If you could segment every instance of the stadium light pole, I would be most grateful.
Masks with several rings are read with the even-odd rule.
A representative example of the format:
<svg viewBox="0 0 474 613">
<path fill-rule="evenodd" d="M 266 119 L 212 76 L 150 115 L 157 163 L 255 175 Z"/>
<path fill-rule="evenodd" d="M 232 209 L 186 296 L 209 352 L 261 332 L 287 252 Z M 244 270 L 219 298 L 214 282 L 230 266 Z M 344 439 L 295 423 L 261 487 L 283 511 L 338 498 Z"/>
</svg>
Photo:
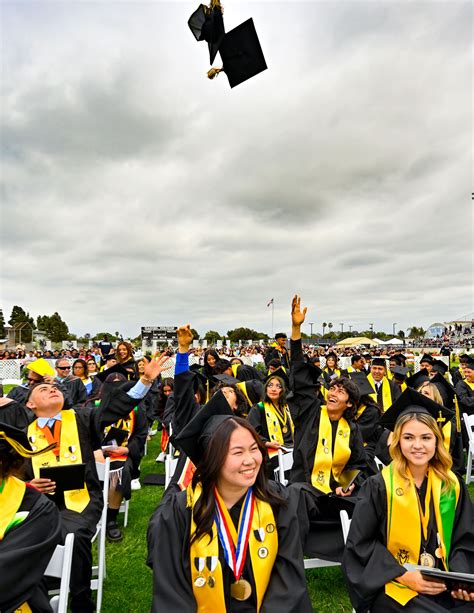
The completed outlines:
<svg viewBox="0 0 474 613">
<path fill-rule="evenodd" d="M 397 322 L 396 322 L 392 324 L 393 328 L 393 336 L 395 336 L 395 328 L 397 324 Z"/>
<path fill-rule="evenodd" d="M 344 323 L 342 322 L 340 323 L 341 329 L 341 333 L 343 333 Z"/>
<path fill-rule="evenodd" d="M 314 323 L 315 322 L 309 322 L 310 328 L 310 338 L 312 338 L 313 334 L 312 330 Z"/>
</svg>

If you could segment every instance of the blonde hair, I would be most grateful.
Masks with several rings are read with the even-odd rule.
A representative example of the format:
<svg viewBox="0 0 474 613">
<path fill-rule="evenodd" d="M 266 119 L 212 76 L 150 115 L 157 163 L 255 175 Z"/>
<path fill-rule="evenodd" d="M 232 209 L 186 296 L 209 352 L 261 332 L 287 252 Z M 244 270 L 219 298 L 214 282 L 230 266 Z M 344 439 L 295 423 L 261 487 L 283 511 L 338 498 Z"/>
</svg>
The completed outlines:
<svg viewBox="0 0 474 613">
<path fill-rule="evenodd" d="M 389 451 L 393 461 L 394 469 L 398 472 L 400 476 L 408 480 L 408 462 L 401 449 L 400 442 L 403 427 L 409 422 L 413 420 L 419 421 L 425 425 L 432 431 L 436 438 L 436 447 L 434 456 L 429 461 L 429 465 L 437 476 L 444 482 L 442 491 L 446 491 L 452 488 L 455 481 L 455 477 L 451 471 L 452 463 L 452 458 L 444 446 L 443 433 L 434 418 L 428 413 L 411 412 L 401 416 L 397 421 L 393 433 L 392 440 Z"/>
<path fill-rule="evenodd" d="M 428 397 L 432 399 L 435 402 L 439 404 L 444 405 L 443 399 L 441 395 L 437 386 L 433 383 L 427 381 L 419 386 L 416 391 L 423 394 L 422 390 L 425 389 L 429 390 L 430 394 Z"/>
</svg>

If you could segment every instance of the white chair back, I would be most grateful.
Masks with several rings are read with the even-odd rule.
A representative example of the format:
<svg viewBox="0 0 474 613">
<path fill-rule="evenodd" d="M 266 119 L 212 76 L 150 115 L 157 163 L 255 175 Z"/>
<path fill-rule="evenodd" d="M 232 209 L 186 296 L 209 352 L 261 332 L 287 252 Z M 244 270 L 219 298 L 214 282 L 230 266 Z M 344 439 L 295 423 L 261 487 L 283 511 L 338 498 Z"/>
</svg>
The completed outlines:
<svg viewBox="0 0 474 613">
<path fill-rule="evenodd" d="M 288 481 L 285 477 L 285 472 L 291 469 L 293 465 L 293 451 L 284 452 L 280 449 L 278 451 L 278 466 L 274 472 L 275 477 L 275 481 L 279 482 L 283 485 L 287 486 Z"/>
<path fill-rule="evenodd" d="M 97 590 L 97 602 L 96 607 L 97 613 L 100 613 L 103 593 L 103 582 L 106 575 L 106 558 L 105 554 L 106 534 L 107 513 L 110 473 L 110 458 L 106 458 L 105 462 L 96 462 L 96 467 L 99 479 L 103 484 L 103 508 L 100 520 L 97 525 L 97 529 L 93 541 L 97 539 L 97 565 L 92 567 L 93 578 L 91 581 L 91 590 Z"/>
<path fill-rule="evenodd" d="M 57 545 L 44 574 L 48 577 L 61 578 L 59 591 L 59 595 L 54 595 L 49 602 L 54 613 L 67 613 L 68 600 L 70 583 L 74 537 L 74 533 L 67 533 L 64 545 Z"/>
<path fill-rule="evenodd" d="M 466 475 L 465 478 L 467 484 L 474 481 L 474 477 L 472 469 L 473 468 L 474 446 L 474 414 L 463 413 L 463 417 L 468 436 L 468 442 Z"/>
</svg>

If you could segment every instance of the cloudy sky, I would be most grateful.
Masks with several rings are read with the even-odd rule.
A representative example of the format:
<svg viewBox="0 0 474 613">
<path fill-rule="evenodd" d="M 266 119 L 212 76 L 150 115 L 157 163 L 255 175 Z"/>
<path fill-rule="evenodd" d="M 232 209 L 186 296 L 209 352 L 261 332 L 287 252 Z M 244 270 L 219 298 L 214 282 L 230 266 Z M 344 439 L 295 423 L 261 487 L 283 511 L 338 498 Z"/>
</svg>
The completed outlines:
<svg viewBox="0 0 474 613">
<path fill-rule="evenodd" d="M 444 321 L 472 311 L 472 30 L 471 2 L 352 1 L 302 2 L 223 2 L 226 30 L 253 16 L 269 70 L 231 90 L 224 74 L 211 82 L 205 76 L 210 64 L 206 43 L 196 42 L 186 23 L 197 2 L 3 1 L 1 6 L 2 118 L 2 305 L 7 320 L 15 303 L 36 315 L 59 312 L 76 334 L 109 330 L 135 336 L 142 325 L 177 325 L 188 321 L 201 333 L 213 328 L 223 332 L 240 325 L 271 332 L 270 298 L 275 298 L 275 331 L 289 328 L 289 303 L 294 292 L 301 293 L 316 331 L 324 321 L 360 329 L 392 330 Z"/>
</svg>

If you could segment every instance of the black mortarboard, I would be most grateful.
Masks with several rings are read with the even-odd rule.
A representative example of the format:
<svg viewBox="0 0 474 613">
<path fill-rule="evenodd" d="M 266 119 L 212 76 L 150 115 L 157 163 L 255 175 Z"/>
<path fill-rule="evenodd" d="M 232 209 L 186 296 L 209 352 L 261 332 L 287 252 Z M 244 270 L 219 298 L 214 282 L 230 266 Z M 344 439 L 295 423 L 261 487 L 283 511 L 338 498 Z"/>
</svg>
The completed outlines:
<svg viewBox="0 0 474 613">
<path fill-rule="evenodd" d="M 391 406 L 387 410 L 380 419 L 379 422 L 382 426 L 392 431 L 394 430 L 398 418 L 404 414 L 409 413 L 429 413 L 435 420 L 440 421 L 440 427 L 454 416 L 454 412 L 435 402 L 428 397 L 408 387 Z"/>
<path fill-rule="evenodd" d="M 3 422 L 0 422 L 0 455 L 12 449 L 22 457 L 29 457 L 42 454 L 56 447 L 56 442 L 39 451 L 34 450 L 31 446 L 26 432 Z"/>
<path fill-rule="evenodd" d="M 249 403 L 249 406 L 252 406 L 263 400 L 265 394 L 264 391 L 264 387 L 262 382 L 254 379 L 249 381 L 239 382 L 237 386 L 244 394 Z"/>
<path fill-rule="evenodd" d="M 471 359 L 470 355 L 466 354 L 463 354 L 459 356 L 459 361 L 465 363 L 463 362 L 467 362 Z"/>
<path fill-rule="evenodd" d="M 435 376 L 431 378 L 430 382 L 434 384 L 438 389 L 442 397 L 444 405 L 450 408 L 452 407 L 455 395 L 455 390 L 453 386 L 438 372 L 437 372 Z"/>
<path fill-rule="evenodd" d="M 389 357 L 390 362 L 391 361 L 393 361 L 400 366 L 402 366 L 405 364 L 406 358 L 401 354 L 395 354 Z"/>
<path fill-rule="evenodd" d="M 310 362 L 307 366 L 308 372 L 310 375 L 312 380 L 315 385 L 320 385 L 321 383 L 320 378 L 323 374 L 323 370 L 320 367 L 315 365 L 315 364 Z"/>
<path fill-rule="evenodd" d="M 285 338 L 286 340 L 287 336 L 286 333 L 282 332 L 280 333 L 275 334 L 275 340 L 276 340 L 280 338 Z"/>
<path fill-rule="evenodd" d="M 289 378 L 287 373 L 284 367 L 280 367 L 274 371 L 273 372 L 266 375 L 265 380 L 265 385 L 271 378 L 276 377 L 277 377 L 283 380 L 287 389 L 289 388 Z"/>
<path fill-rule="evenodd" d="M 337 362 L 338 358 L 338 355 L 333 351 L 331 351 L 327 353 L 325 357 L 326 357 L 326 359 L 330 358 L 334 358 Z"/>
<path fill-rule="evenodd" d="M 422 384 L 429 380 L 429 375 L 427 369 L 422 369 L 411 376 L 407 380 L 407 385 L 412 388 L 415 389 L 419 388 Z"/>
<path fill-rule="evenodd" d="M 372 359 L 371 364 L 373 366 L 382 366 L 386 367 L 386 362 L 385 358 L 377 357 L 376 357 Z"/>
<path fill-rule="evenodd" d="M 448 365 L 444 362 L 441 360 L 436 359 L 433 363 L 433 367 L 432 370 L 443 375 L 448 371 Z"/>
<path fill-rule="evenodd" d="M 469 370 L 474 370 L 474 357 L 469 357 L 468 359 L 464 361 L 465 364 L 467 368 L 471 369 Z"/>
<path fill-rule="evenodd" d="M 250 18 L 232 30 L 226 33 L 219 47 L 219 52 L 223 62 L 223 70 L 227 75 L 231 88 L 236 86 L 265 70 L 267 67 L 254 24 L 252 19 Z"/>
<path fill-rule="evenodd" d="M 357 386 L 361 397 L 365 395 L 369 395 L 374 393 L 374 390 L 368 380 L 366 374 L 358 372 L 353 372 L 349 374 L 350 380 L 354 382 Z"/>
<path fill-rule="evenodd" d="M 193 383 L 194 391 L 196 391 L 198 386 L 201 385 L 205 388 L 206 388 L 208 380 L 206 376 L 200 372 L 201 365 L 200 367 L 198 364 L 194 364 L 190 366 L 190 370 L 194 375 L 194 379 Z"/>
<path fill-rule="evenodd" d="M 210 58 L 210 63 L 212 64 L 225 34 L 222 11 L 221 7 L 216 4 L 211 8 L 201 4 L 195 12 L 189 17 L 188 24 L 197 41 L 205 41 L 208 43 Z"/>
<path fill-rule="evenodd" d="M 214 375 L 212 378 L 213 381 L 218 383 L 222 383 L 229 386 L 234 385 L 239 383 L 239 379 L 236 378 L 230 375 L 224 374 L 217 374 L 219 375 Z"/>
<path fill-rule="evenodd" d="M 424 354 L 420 359 L 420 363 L 425 362 L 432 364 L 434 363 L 434 361 L 433 357 L 429 354 Z"/>
<path fill-rule="evenodd" d="M 234 415 L 223 393 L 219 390 L 197 413 L 178 435 L 173 439 L 176 447 L 183 451 L 191 460 L 196 465 L 199 463 L 209 440 L 219 426 L 225 421 Z"/>
<path fill-rule="evenodd" d="M 105 382 L 108 376 L 115 373 L 123 375 L 128 379 L 129 373 L 121 364 L 117 364 L 105 370 L 100 372 L 96 376 L 101 382 Z"/>
<path fill-rule="evenodd" d="M 409 368 L 408 368 L 401 366 L 397 366 L 393 368 L 392 372 L 395 379 L 404 382 L 409 372 Z"/>
</svg>

